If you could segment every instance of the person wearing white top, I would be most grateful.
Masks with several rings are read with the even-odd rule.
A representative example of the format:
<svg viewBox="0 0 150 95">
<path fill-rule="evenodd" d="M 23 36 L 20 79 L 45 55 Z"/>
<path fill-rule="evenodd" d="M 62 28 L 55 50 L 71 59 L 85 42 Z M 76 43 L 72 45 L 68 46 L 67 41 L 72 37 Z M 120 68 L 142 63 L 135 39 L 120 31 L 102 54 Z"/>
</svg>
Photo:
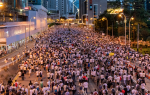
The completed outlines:
<svg viewBox="0 0 150 95">
<path fill-rule="evenodd" d="M 50 72 L 47 72 L 47 78 L 50 79 Z"/>
<path fill-rule="evenodd" d="M 141 86 L 142 91 L 142 95 L 144 95 L 145 85 L 145 83 L 142 83 Z"/>
<path fill-rule="evenodd" d="M 37 79 L 38 80 L 39 75 L 39 71 L 37 69 L 36 73 Z"/>
<path fill-rule="evenodd" d="M 118 75 L 116 78 L 117 83 L 121 82 L 120 81 L 120 77 Z"/>
<path fill-rule="evenodd" d="M 125 86 L 126 84 L 126 79 L 127 77 L 124 73 L 123 78 Z"/>
<path fill-rule="evenodd" d="M 83 83 L 84 89 L 86 92 L 87 94 L 88 82 L 85 82 Z"/>
<path fill-rule="evenodd" d="M 33 93 L 33 89 L 30 89 L 30 95 L 34 94 Z"/>
</svg>

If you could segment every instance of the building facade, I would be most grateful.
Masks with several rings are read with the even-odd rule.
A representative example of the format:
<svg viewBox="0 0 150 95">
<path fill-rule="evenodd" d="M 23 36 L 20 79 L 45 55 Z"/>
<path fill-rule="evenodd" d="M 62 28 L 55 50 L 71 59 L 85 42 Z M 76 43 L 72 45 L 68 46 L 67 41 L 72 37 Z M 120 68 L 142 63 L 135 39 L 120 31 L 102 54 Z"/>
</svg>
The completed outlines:
<svg viewBox="0 0 150 95">
<path fill-rule="evenodd" d="M 54 10 L 58 10 L 58 0 L 48 0 L 48 10 L 52 10 L 50 9 Z"/>
<path fill-rule="evenodd" d="M 48 8 L 48 1 L 46 0 L 28 0 L 29 4 L 37 5 L 41 5 L 45 7 L 46 8 Z"/>
<path fill-rule="evenodd" d="M 47 10 L 40 2 L 36 2 L 39 0 L 35 0 L 35 2 L 29 1 L 29 5 L 28 2 L 28 0 L 2 0 L 4 4 L 1 11 L 0 12 L 0 22 L 2 22 L 3 26 L 0 26 L 0 49 L 7 50 L 11 50 L 11 48 L 15 46 L 15 47 L 19 45 L 20 44 L 24 43 L 26 37 L 27 38 L 28 38 L 42 31 L 47 28 Z M 36 10 L 33 10 L 34 9 Z"/>
<path fill-rule="evenodd" d="M 69 1 L 68 4 L 68 9 L 69 13 L 73 13 L 73 2 Z"/>
<path fill-rule="evenodd" d="M 100 14 L 102 14 L 106 9 L 107 11 L 107 0 L 80 0 L 79 3 L 79 18 L 82 19 L 82 23 L 83 23 L 87 24 L 85 25 L 92 24 L 93 20 L 98 18 Z"/>
<path fill-rule="evenodd" d="M 66 19 L 69 12 L 68 6 L 69 0 L 58 0 L 58 9 L 60 12 L 60 17 L 66 17 Z"/>
<path fill-rule="evenodd" d="M 76 14 L 78 13 L 79 5 L 79 0 L 73 0 L 73 13 Z"/>
<path fill-rule="evenodd" d="M 1 23 L 0 24 L 2 24 L 6 22 L 23 21 L 26 21 L 27 19 L 27 14 L 26 16 L 24 8 L 27 6 L 28 6 L 28 0 L 2 0 L 3 4 L 5 4 L 1 7 L 0 14 L 0 21 Z"/>
</svg>

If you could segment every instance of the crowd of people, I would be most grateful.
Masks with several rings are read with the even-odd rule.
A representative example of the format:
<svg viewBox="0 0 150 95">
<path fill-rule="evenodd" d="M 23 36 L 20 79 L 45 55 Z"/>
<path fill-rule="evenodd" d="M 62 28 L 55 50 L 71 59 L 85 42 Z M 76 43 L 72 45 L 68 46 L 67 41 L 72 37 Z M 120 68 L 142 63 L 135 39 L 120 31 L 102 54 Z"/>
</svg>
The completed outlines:
<svg viewBox="0 0 150 95">
<path fill-rule="evenodd" d="M 98 33 L 92 32 L 92 30 L 88 30 L 76 27 L 64 28 L 62 26 L 58 26 L 54 29 L 50 29 L 42 34 L 40 37 L 36 39 L 35 46 L 29 50 L 24 54 L 28 55 L 28 59 L 24 61 L 18 66 L 19 70 L 18 74 L 19 78 L 12 84 L 11 78 L 8 82 L 6 89 L 4 89 L 4 85 L 0 83 L 1 93 L 6 93 L 6 95 L 66 95 L 124 95 L 145 95 L 145 85 L 146 87 L 145 78 L 145 72 L 147 71 L 142 71 L 138 69 L 138 67 L 133 68 L 128 65 L 129 61 L 134 62 L 138 60 L 140 64 L 139 65 L 145 66 L 145 70 L 150 70 L 149 68 L 147 69 L 148 62 L 150 58 L 147 56 L 140 57 L 140 54 L 132 50 L 127 46 L 121 46 L 120 44 L 116 44 L 114 40 L 110 38 L 109 41 L 104 35 L 104 37 Z M 137 79 L 135 84 L 134 79 L 135 75 Z M 27 85 L 22 85 L 24 81 Z M 26 82 L 28 79 L 28 83 Z M 46 74 L 46 76 L 43 75 Z"/>
</svg>

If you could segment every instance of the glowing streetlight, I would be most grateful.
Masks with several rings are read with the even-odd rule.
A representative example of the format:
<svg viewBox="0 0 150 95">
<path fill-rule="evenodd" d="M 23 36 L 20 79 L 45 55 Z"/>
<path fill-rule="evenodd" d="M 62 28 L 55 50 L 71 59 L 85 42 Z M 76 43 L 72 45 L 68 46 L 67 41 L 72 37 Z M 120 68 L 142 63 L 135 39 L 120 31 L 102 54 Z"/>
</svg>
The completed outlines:
<svg viewBox="0 0 150 95">
<path fill-rule="evenodd" d="M 118 16 L 121 17 L 122 17 L 122 14 L 125 18 L 125 46 L 126 44 L 126 17 L 123 13 Z"/>
<path fill-rule="evenodd" d="M 30 29 L 31 21 L 32 17 L 30 20 L 29 31 L 29 41 L 30 39 Z M 36 17 L 33 17 L 33 19 L 36 19 Z"/>
<path fill-rule="evenodd" d="M 131 20 L 135 20 L 134 19 L 132 16 L 129 21 L 129 47 L 130 45 L 130 24 Z"/>
<path fill-rule="evenodd" d="M 103 17 L 102 20 L 106 20 L 107 22 L 107 40 L 108 38 L 108 19 L 105 17 Z"/>
<path fill-rule="evenodd" d="M 3 2 L 0 2 L 0 7 L 4 6 L 3 5 Z"/>
</svg>

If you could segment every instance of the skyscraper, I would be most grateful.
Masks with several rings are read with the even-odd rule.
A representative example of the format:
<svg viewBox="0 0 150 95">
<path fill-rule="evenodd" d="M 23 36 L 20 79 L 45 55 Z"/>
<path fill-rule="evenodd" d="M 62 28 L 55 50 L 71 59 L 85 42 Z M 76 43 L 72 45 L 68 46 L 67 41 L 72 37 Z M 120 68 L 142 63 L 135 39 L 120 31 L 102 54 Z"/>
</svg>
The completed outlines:
<svg viewBox="0 0 150 95">
<path fill-rule="evenodd" d="M 82 19 L 82 22 L 88 24 L 93 22 L 89 20 L 91 20 L 92 17 L 93 20 L 98 18 L 98 16 L 104 12 L 106 9 L 107 11 L 107 0 L 79 0 L 79 18 Z"/>
<path fill-rule="evenodd" d="M 58 10 L 58 0 L 48 0 L 48 10 L 53 10 L 51 9 L 55 10 Z"/>
<path fill-rule="evenodd" d="M 79 5 L 79 0 L 73 0 L 73 12 L 74 14 L 78 13 Z"/>
<path fill-rule="evenodd" d="M 29 2 L 28 0 L 29 4 L 37 5 L 41 5 L 45 7 L 46 9 L 48 6 L 48 1 L 46 0 L 29 0 Z"/>
<path fill-rule="evenodd" d="M 68 6 L 68 4 L 69 0 L 58 0 L 58 9 L 60 12 L 60 16 L 62 17 L 66 17 L 67 19 L 67 14 L 69 13 Z"/>
<path fill-rule="evenodd" d="M 73 13 L 73 4 L 70 0 L 68 3 L 68 9 L 69 13 Z"/>
</svg>

